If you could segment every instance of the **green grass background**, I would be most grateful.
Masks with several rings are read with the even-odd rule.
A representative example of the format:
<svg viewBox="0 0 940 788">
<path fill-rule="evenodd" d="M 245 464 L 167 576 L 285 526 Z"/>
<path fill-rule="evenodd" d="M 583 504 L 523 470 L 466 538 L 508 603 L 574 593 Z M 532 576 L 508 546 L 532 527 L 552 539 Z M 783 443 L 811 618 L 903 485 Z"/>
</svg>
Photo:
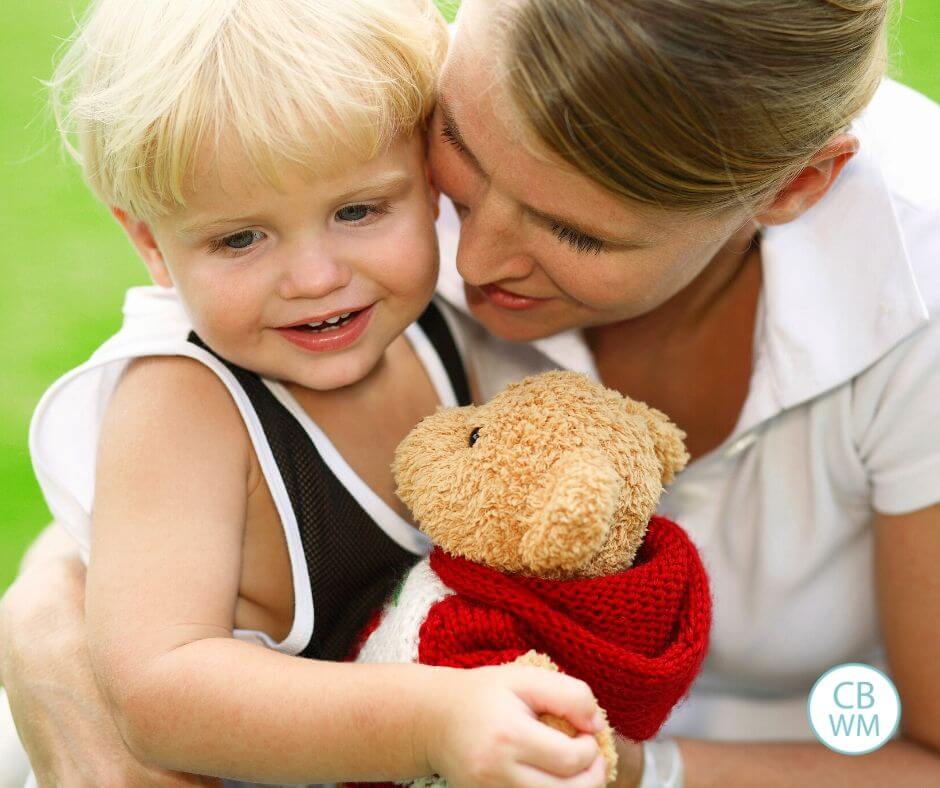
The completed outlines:
<svg viewBox="0 0 940 788">
<path fill-rule="evenodd" d="M 0 569 L 0 592 L 13 580 L 21 554 L 49 516 L 31 471 L 26 442 L 30 414 L 43 390 L 60 375 L 87 358 L 94 348 L 118 328 L 123 293 L 128 286 L 147 282 L 142 268 L 106 210 L 91 198 L 72 163 L 61 152 L 45 105 L 46 97 L 39 80 L 50 76 L 52 56 L 62 38 L 70 33 L 73 19 L 84 7 L 82 0 L 32 0 L 6 4 L 0 32 L 0 301 Z M 940 0 L 907 0 L 894 35 L 892 74 L 940 101 Z"/>
</svg>

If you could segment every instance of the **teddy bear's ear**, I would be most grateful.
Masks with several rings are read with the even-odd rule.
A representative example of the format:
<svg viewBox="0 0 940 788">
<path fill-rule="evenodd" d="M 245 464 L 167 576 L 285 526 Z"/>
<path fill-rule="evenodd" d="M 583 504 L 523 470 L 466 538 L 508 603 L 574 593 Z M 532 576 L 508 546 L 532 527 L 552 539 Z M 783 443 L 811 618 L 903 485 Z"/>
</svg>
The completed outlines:
<svg viewBox="0 0 940 788">
<path fill-rule="evenodd" d="M 676 473 L 680 472 L 688 462 L 689 456 L 684 443 L 685 433 L 674 424 L 664 413 L 641 402 L 625 398 L 627 412 L 644 419 L 654 444 L 654 449 L 662 469 L 661 484 L 666 485 L 672 482 Z"/>
<path fill-rule="evenodd" d="M 520 558 L 529 571 L 543 575 L 575 570 L 590 561 L 606 541 L 621 496 L 624 492 L 624 483 L 608 456 L 592 447 L 569 450 L 559 458 L 545 475 L 538 490 L 533 491 L 533 517 L 520 544 Z"/>
</svg>

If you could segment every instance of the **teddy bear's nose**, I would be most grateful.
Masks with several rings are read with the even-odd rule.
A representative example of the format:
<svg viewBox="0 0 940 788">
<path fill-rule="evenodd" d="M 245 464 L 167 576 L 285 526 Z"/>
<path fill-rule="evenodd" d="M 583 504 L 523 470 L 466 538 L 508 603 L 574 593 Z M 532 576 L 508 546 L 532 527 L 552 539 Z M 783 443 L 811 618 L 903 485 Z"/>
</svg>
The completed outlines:
<svg viewBox="0 0 940 788">
<path fill-rule="evenodd" d="M 480 427 L 475 427 L 472 431 L 469 437 L 469 446 L 473 446 L 479 438 L 480 434 Z"/>
</svg>

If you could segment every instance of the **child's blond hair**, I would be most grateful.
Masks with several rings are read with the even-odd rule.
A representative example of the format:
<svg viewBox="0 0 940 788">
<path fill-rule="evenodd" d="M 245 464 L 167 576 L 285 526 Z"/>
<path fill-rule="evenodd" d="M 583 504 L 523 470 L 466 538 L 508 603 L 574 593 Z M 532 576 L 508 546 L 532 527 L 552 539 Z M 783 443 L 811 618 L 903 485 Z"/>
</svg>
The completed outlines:
<svg viewBox="0 0 940 788">
<path fill-rule="evenodd" d="M 371 159 L 400 134 L 413 132 L 427 118 L 435 98 L 438 71 L 447 47 L 447 28 L 432 0 L 95 0 L 64 52 L 50 85 L 56 116 L 67 147 L 81 165 L 90 187 L 101 200 L 146 220 L 184 205 L 199 155 L 217 153 L 222 142 L 236 151 L 259 176 L 276 186 L 278 168 L 294 163 L 315 174 L 328 172 L 340 162 Z"/>
</svg>

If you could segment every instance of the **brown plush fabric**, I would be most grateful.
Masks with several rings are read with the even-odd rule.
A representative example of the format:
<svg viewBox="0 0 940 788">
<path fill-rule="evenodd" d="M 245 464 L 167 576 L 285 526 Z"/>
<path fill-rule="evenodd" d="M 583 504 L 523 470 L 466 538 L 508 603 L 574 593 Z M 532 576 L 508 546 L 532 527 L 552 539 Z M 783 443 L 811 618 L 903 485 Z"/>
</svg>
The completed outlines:
<svg viewBox="0 0 940 788">
<path fill-rule="evenodd" d="M 498 569 L 549 578 L 593 577 L 616 573 L 631 565 L 664 487 L 689 459 L 682 441 L 685 435 L 659 411 L 626 398 L 575 372 L 548 372 L 510 386 L 483 406 L 442 410 L 423 420 L 398 448 L 394 465 L 399 496 L 411 509 L 422 530 L 443 550 Z"/>
</svg>

